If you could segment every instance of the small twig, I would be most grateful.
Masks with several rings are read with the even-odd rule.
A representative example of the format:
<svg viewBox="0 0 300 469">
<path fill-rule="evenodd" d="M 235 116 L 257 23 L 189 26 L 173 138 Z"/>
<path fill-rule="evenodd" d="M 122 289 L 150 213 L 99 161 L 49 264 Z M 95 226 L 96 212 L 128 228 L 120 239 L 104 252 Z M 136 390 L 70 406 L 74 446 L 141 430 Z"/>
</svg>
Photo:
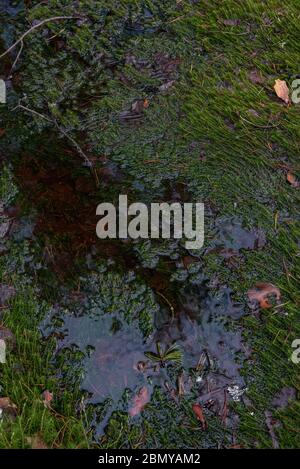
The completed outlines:
<svg viewBox="0 0 300 469">
<path fill-rule="evenodd" d="M 276 128 L 280 125 L 280 123 L 273 125 L 259 125 L 252 122 L 241 116 L 240 115 L 240 119 L 247 123 L 252 125 L 257 128 L 265 129 L 269 129 Z"/>
<path fill-rule="evenodd" d="M 56 121 L 53 121 L 55 125 L 59 131 L 61 133 L 70 141 L 77 150 L 80 155 L 82 156 L 85 161 L 87 165 L 87 166 L 91 168 L 93 165 L 92 163 L 83 151 L 77 142 L 65 131 L 60 127 Z"/>
<path fill-rule="evenodd" d="M 171 303 L 161 292 L 157 291 L 156 290 L 156 294 L 158 294 L 161 298 L 165 299 L 164 300 L 168 305 L 171 311 L 172 317 L 173 320 L 174 318 L 174 308 Z"/>
<path fill-rule="evenodd" d="M 65 28 L 62 28 L 60 31 L 49 38 L 48 41 L 49 42 L 58 36 L 63 32 L 65 31 Z"/>
<path fill-rule="evenodd" d="M 51 119 L 44 115 L 21 104 L 18 104 L 12 111 L 19 108 L 24 110 L 41 118 L 53 124 L 63 136 L 69 140 L 83 159 L 85 160 L 86 164 L 89 168 L 90 168 L 94 167 L 92 163 L 76 141 L 63 129 L 59 126 L 56 120 Z"/>
<path fill-rule="evenodd" d="M 12 72 L 16 65 L 21 55 L 23 48 L 24 45 L 23 40 L 20 43 L 21 45 L 16 58 L 13 64 L 9 73 L 10 77 L 12 73 Z"/>
<path fill-rule="evenodd" d="M 221 415 L 221 420 L 222 424 L 226 426 L 226 421 L 228 412 L 227 399 L 227 392 L 228 391 L 224 390 L 224 401 L 222 410 Z"/>
<path fill-rule="evenodd" d="M 40 117 L 49 122 L 54 123 L 53 121 L 44 115 L 39 113 L 38 112 L 27 107 L 22 105 L 23 104 L 19 104 L 14 108 L 13 107 L 12 112 L 19 108 L 24 110 L 25 111 L 26 111 Z"/>
<path fill-rule="evenodd" d="M 54 21 L 64 20 L 71 19 L 78 19 L 78 16 L 55 16 L 57 17 L 48 18 L 41 21 L 35 25 L 33 26 L 28 30 L 11 46 L 2 54 L 0 55 L 0 59 L 2 58 L 15 48 L 18 44 L 22 42 L 26 37 L 28 35 L 35 30 L 46 23 Z"/>
</svg>

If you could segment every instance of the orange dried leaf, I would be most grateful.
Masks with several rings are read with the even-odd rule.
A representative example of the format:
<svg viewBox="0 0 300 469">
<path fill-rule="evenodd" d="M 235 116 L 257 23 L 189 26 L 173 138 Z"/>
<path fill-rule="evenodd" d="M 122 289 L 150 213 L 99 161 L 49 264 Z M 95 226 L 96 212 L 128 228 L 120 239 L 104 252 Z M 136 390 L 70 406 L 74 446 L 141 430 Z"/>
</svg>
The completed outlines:
<svg viewBox="0 0 300 469">
<path fill-rule="evenodd" d="M 257 301 L 259 304 L 260 308 L 264 309 L 271 308 L 272 304 L 269 302 L 270 296 L 274 296 L 277 302 L 278 301 L 279 301 L 281 297 L 280 290 L 275 286 L 269 283 L 259 283 L 254 286 L 254 288 L 249 290 L 248 293 L 248 297 L 250 301 Z"/>
<path fill-rule="evenodd" d="M 277 79 L 275 82 L 274 89 L 278 97 L 282 100 L 287 104 L 290 102 L 289 95 L 289 89 L 285 81 L 284 80 Z"/>
<path fill-rule="evenodd" d="M 133 406 L 129 409 L 129 413 L 132 417 L 142 412 L 145 406 L 149 401 L 149 395 L 148 390 L 146 387 L 142 387 L 138 393 L 134 398 L 133 401 Z"/>
<path fill-rule="evenodd" d="M 290 172 L 288 172 L 286 178 L 288 183 L 293 187 L 299 187 L 300 183 L 297 180 L 294 174 Z"/>
<path fill-rule="evenodd" d="M 202 425 L 202 429 L 205 430 L 207 427 L 206 419 L 205 419 L 202 408 L 199 404 L 193 404 L 192 409 L 197 419 L 198 420 L 200 421 Z"/>
</svg>

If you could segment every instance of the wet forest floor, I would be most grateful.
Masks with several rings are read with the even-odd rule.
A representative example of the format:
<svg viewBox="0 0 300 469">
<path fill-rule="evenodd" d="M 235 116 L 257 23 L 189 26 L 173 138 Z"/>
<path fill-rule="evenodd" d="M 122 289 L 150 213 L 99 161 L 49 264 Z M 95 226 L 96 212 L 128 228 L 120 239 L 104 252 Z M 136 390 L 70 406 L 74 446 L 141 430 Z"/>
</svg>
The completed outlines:
<svg viewBox="0 0 300 469">
<path fill-rule="evenodd" d="M 48 447 L 53 448 L 300 448 L 299 364 L 293 357 L 295 340 L 300 338 L 299 307 L 300 242 L 299 189 L 300 173 L 299 152 L 300 124 L 299 105 L 281 100 L 274 91 L 275 80 L 285 80 L 289 87 L 299 75 L 298 1 L 244 1 L 105 1 L 50 0 L 46 1 L 2 1 L 0 8 L 0 75 L 7 85 L 7 103 L 0 106 L 0 338 L 6 347 L 6 363 L 0 363 L 0 448 Z M 129 202 L 203 202 L 205 206 L 205 243 L 200 250 L 187 250 L 181 240 L 99 240 L 96 236 L 96 207 L 101 201 L 117 204 L 119 194 L 127 194 Z M 28 30 L 28 34 L 6 55 L 1 54 Z"/>
</svg>

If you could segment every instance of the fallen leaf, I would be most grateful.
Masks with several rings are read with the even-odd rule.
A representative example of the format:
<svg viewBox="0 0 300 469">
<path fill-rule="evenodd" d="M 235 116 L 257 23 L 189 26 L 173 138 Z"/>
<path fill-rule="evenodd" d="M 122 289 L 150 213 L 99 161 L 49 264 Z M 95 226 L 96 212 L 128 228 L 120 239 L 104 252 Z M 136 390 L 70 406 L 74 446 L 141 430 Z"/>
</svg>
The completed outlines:
<svg viewBox="0 0 300 469">
<path fill-rule="evenodd" d="M 296 188 L 300 186 L 300 182 L 298 181 L 297 180 L 294 174 L 290 172 L 288 172 L 286 177 L 287 181 L 291 186 Z"/>
<path fill-rule="evenodd" d="M 6 129 L 2 128 L 0 128 L 0 138 L 6 133 Z"/>
<path fill-rule="evenodd" d="M 259 283 L 254 286 L 254 288 L 249 290 L 248 293 L 248 297 L 250 301 L 257 301 L 259 304 L 260 308 L 264 309 L 273 307 L 272 306 L 272 305 L 269 301 L 269 297 L 271 296 L 275 296 L 276 300 L 280 300 L 281 296 L 280 291 L 277 287 L 269 283 Z"/>
<path fill-rule="evenodd" d="M 42 394 L 42 401 L 45 407 L 49 408 L 51 407 L 51 403 L 53 399 L 53 392 L 52 394 L 49 390 L 45 390 Z"/>
<path fill-rule="evenodd" d="M 198 420 L 200 421 L 202 425 L 202 429 L 205 430 L 207 429 L 207 425 L 206 420 L 203 413 L 202 407 L 198 404 L 193 404 L 192 409 L 197 419 Z"/>
<path fill-rule="evenodd" d="M 9 397 L 4 397 L 0 398 L 0 418 L 4 415 L 13 419 L 17 416 L 17 406 L 13 403 L 11 401 Z"/>
<path fill-rule="evenodd" d="M 133 399 L 133 405 L 134 406 L 129 409 L 129 415 L 134 416 L 142 412 L 144 408 L 149 401 L 149 395 L 148 390 L 146 387 L 142 387 L 138 393 Z"/>
<path fill-rule="evenodd" d="M 132 111 L 138 114 L 141 114 L 142 112 L 147 106 L 148 101 L 144 99 L 139 99 L 134 102 L 131 107 L 131 111 Z"/>
<path fill-rule="evenodd" d="M 196 262 L 196 259 L 194 257 L 190 256 L 186 255 L 188 256 L 184 256 L 182 260 L 183 264 L 186 270 L 187 268 L 188 270 L 188 267 L 192 264 Z"/>
<path fill-rule="evenodd" d="M 3 397 L 1 398 L 0 399 L 0 409 L 2 409 L 2 410 L 10 406 L 11 404 L 10 398 L 8 397 Z"/>
<path fill-rule="evenodd" d="M 282 100 L 287 104 L 290 102 L 289 95 L 289 89 L 285 81 L 284 80 L 277 79 L 275 82 L 274 89 L 278 97 Z"/>
<path fill-rule="evenodd" d="M 26 437 L 26 441 L 28 445 L 30 445 L 32 449 L 48 449 L 47 445 L 44 442 L 41 437 L 37 434 L 36 434 L 31 437 Z"/>
</svg>

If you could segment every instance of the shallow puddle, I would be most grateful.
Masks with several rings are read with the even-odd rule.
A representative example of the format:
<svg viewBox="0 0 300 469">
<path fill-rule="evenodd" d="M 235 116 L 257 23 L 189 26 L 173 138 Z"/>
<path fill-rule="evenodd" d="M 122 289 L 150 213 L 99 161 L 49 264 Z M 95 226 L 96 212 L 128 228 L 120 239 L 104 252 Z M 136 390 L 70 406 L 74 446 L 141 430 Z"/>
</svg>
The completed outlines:
<svg viewBox="0 0 300 469">
<path fill-rule="evenodd" d="M 243 344 L 241 328 L 232 329 L 232 320 L 237 319 L 244 314 L 243 308 L 232 301 L 230 293 L 227 289 L 220 291 L 218 297 L 210 294 L 205 284 L 194 285 L 184 288 L 178 285 L 178 313 L 171 315 L 167 307 L 159 306 L 150 289 L 134 278 L 123 277 L 119 275 L 103 273 L 82 279 L 79 302 L 73 297 L 64 299 L 64 304 L 56 306 L 50 313 L 42 328 L 45 338 L 55 334 L 57 338 L 57 349 L 54 361 L 56 367 L 62 369 L 59 374 L 61 382 L 75 381 L 87 395 L 84 404 L 106 404 L 106 415 L 96 424 L 96 436 L 101 435 L 113 411 L 118 409 L 135 416 L 135 401 L 141 392 L 146 392 L 145 405 L 150 399 L 156 385 L 176 400 L 179 396 L 178 378 L 184 373 L 183 385 L 185 397 L 203 396 L 203 402 L 215 400 L 217 412 L 221 411 L 217 398 L 224 401 L 224 393 L 230 401 L 230 388 L 244 389 L 245 384 L 239 373 L 243 360 L 250 353 Z M 169 359 L 151 360 L 148 353 L 157 354 L 157 342 L 163 352 L 174 344 L 181 356 L 180 364 Z M 141 332 L 148 317 L 151 334 Z M 108 294 L 109 281 L 113 281 L 115 287 Z"/>
</svg>

